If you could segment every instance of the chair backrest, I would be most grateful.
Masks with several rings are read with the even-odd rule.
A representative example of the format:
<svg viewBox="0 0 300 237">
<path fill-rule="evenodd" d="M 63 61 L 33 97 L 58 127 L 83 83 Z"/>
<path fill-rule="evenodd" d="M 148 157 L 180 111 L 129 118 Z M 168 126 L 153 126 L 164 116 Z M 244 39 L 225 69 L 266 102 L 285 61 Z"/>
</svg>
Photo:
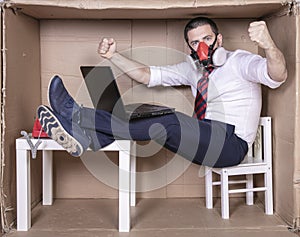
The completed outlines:
<svg viewBox="0 0 300 237">
<path fill-rule="evenodd" d="M 257 163 L 258 162 L 262 162 L 266 163 L 271 164 L 272 160 L 272 140 L 271 121 L 271 117 L 261 117 L 259 122 L 259 126 L 257 132 L 256 138 L 253 144 L 250 148 L 248 153 L 248 157 L 253 157 L 253 162 Z"/>
</svg>

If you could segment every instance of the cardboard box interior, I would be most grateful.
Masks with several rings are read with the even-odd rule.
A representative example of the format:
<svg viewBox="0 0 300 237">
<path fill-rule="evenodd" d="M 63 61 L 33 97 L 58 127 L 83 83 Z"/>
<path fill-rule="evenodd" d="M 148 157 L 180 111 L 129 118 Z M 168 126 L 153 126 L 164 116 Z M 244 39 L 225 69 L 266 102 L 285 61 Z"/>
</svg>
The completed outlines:
<svg viewBox="0 0 300 237">
<path fill-rule="evenodd" d="M 262 114 L 272 116 L 273 121 L 274 198 L 275 210 L 287 223 L 292 224 L 299 216 L 299 179 L 294 181 L 295 177 L 299 177 L 299 163 L 296 158 L 300 151 L 297 146 L 298 116 L 298 84 L 296 80 L 298 71 L 299 60 L 297 44 L 298 16 L 286 16 L 287 8 L 282 6 L 280 1 L 218 1 L 213 4 L 208 1 L 173 1 L 135 1 L 116 1 L 85 1 L 16 1 L 5 6 L 3 17 L 3 47 L 2 120 L 2 152 L 4 160 L 4 192 L 7 196 L 3 204 L 5 208 L 16 206 L 15 193 L 15 153 L 14 140 L 19 137 L 21 130 L 31 131 L 37 106 L 41 104 L 48 104 L 46 91 L 50 78 L 56 74 L 60 75 L 71 95 L 82 104 L 89 106 L 90 102 L 79 69 L 80 65 L 111 65 L 108 61 L 104 60 L 97 55 L 98 41 L 103 37 L 114 37 L 118 43 L 118 50 L 123 54 L 149 65 L 162 65 L 175 63 L 185 59 L 188 50 L 183 39 L 183 29 L 187 19 L 197 15 L 207 15 L 216 19 L 224 39 L 224 46 L 230 50 L 241 48 L 256 53 L 261 53 L 257 46 L 248 37 L 247 29 L 250 22 L 261 17 L 266 20 L 274 40 L 286 57 L 289 74 L 287 82 L 277 90 L 264 90 L 264 105 Z M 116 153 L 88 153 L 79 159 L 73 158 L 64 152 L 56 152 L 54 160 L 54 198 L 117 198 L 117 179 L 118 171 Z M 142 174 L 138 180 L 139 197 L 160 197 L 164 198 L 179 197 L 204 197 L 204 171 L 196 165 L 187 164 L 182 158 L 177 172 L 167 167 L 174 158 L 174 154 L 157 146 L 152 141 L 138 144 L 138 171 Z M 138 101 L 157 102 L 173 106 L 180 111 L 191 114 L 194 100 L 188 88 L 158 88 L 148 89 L 135 83 L 113 66 L 114 73 L 126 102 Z M 41 159 L 31 160 L 32 201 L 33 205 L 41 200 Z M 157 170 L 164 186 L 159 182 L 153 187 L 148 183 L 148 178 L 143 173 Z M 15 219 L 15 210 L 6 214 L 7 226 Z M 90 163 L 92 159 L 100 170 L 90 171 Z M 105 167 L 111 167 L 108 173 Z"/>
</svg>

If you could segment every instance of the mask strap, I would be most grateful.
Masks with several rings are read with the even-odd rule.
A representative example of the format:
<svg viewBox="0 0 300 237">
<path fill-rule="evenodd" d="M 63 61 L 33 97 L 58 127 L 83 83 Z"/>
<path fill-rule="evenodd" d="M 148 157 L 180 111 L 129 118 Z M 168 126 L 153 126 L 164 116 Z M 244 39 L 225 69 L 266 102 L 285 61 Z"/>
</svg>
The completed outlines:
<svg viewBox="0 0 300 237">
<path fill-rule="evenodd" d="M 215 39 L 212 45 L 209 46 L 209 55 L 211 55 L 214 47 L 215 47 L 216 41 L 217 43 L 217 38 L 219 34 L 220 33 L 216 33 L 215 35 Z"/>
<path fill-rule="evenodd" d="M 190 56 L 195 60 L 199 59 L 198 58 L 197 52 L 192 48 L 188 42 L 187 42 L 189 49 L 190 47 L 191 52 Z"/>
<path fill-rule="evenodd" d="M 209 46 L 208 55 L 208 59 L 210 63 L 204 67 L 208 69 L 210 68 L 210 69 L 214 68 L 213 62 L 212 61 L 212 57 L 214 50 L 215 45 L 217 41 L 217 37 L 219 34 L 220 33 L 215 33 L 215 39 L 213 43 Z"/>
</svg>

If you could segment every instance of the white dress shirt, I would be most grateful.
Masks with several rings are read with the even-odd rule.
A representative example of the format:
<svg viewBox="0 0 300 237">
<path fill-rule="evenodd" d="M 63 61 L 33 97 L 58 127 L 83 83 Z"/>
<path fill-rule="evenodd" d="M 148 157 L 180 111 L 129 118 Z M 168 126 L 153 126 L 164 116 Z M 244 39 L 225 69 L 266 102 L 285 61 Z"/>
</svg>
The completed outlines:
<svg viewBox="0 0 300 237">
<path fill-rule="evenodd" d="M 214 70 L 209 76 L 207 107 L 205 117 L 207 119 L 219 121 L 235 126 L 235 134 L 247 142 L 250 147 L 255 139 L 257 129 L 261 110 L 262 99 L 261 96 L 261 83 L 271 88 L 279 87 L 284 82 L 276 82 L 268 76 L 266 59 L 258 55 L 242 50 L 237 50 L 233 52 L 229 52 L 227 61 L 224 65 Z M 187 62 L 183 62 L 178 64 L 167 66 L 150 66 L 151 76 L 148 86 L 151 87 L 160 85 L 165 86 L 187 85 L 191 87 L 193 95 L 196 96 L 197 81 L 201 78 L 201 73 L 197 71 Z"/>
</svg>

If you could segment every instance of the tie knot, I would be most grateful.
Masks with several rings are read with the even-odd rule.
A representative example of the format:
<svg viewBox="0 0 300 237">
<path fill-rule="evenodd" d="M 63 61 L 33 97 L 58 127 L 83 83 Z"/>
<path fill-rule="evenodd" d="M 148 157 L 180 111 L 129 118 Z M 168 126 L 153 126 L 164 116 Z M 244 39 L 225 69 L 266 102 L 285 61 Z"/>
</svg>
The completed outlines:
<svg viewBox="0 0 300 237">
<path fill-rule="evenodd" d="M 207 67 L 209 68 L 205 68 L 203 72 L 203 76 L 206 77 L 210 76 L 208 75 L 215 69 L 212 67 Z"/>
</svg>

